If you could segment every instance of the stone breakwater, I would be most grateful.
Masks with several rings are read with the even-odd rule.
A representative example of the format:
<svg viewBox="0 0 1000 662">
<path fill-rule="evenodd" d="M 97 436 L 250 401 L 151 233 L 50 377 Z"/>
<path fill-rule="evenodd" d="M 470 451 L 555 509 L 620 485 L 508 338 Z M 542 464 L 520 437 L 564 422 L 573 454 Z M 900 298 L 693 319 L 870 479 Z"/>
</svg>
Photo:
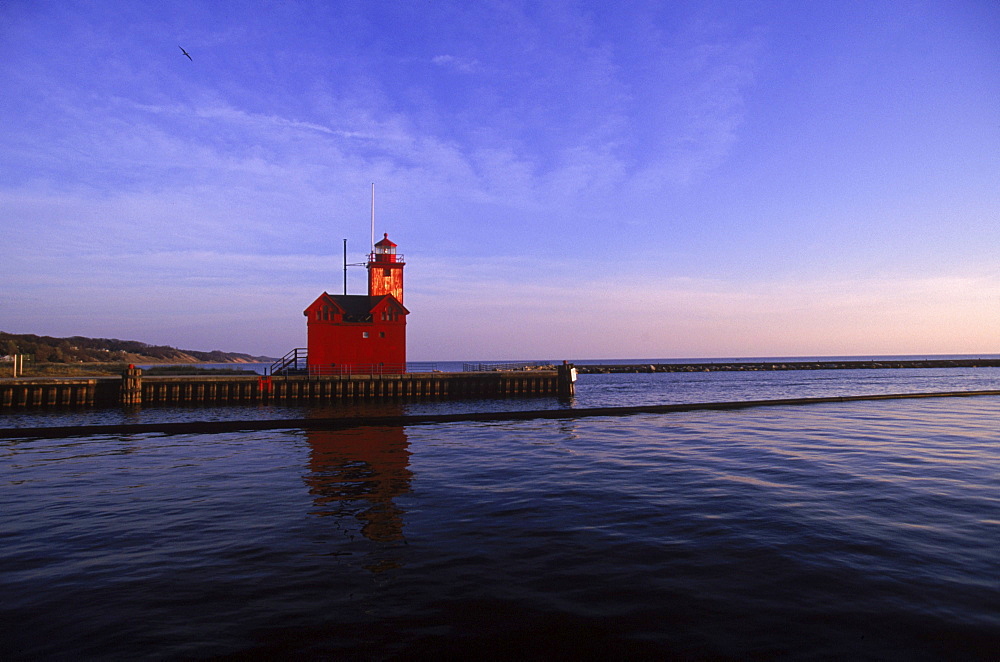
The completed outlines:
<svg viewBox="0 0 1000 662">
<path fill-rule="evenodd" d="M 804 370 L 938 368 L 1000 367 L 1000 359 L 928 359 L 924 360 L 865 360 L 819 361 L 749 362 L 658 363 L 605 365 L 599 364 L 574 364 L 579 374 L 584 374 L 679 372 L 754 371 Z"/>
</svg>

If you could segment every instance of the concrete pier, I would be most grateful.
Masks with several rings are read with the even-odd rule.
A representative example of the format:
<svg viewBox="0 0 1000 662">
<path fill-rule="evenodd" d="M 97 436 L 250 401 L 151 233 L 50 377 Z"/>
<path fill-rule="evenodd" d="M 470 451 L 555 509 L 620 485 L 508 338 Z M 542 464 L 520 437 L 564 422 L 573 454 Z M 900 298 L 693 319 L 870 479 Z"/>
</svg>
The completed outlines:
<svg viewBox="0 0 1000 662">
<path fill-rule="evenodd" d="M 131 367 L 120 377 L 48 379 L 0 379 L 0 408 L 65 407 L 125 405 L 212 404 L 263 402 L 316 402 L 340 400 L 401 400 L 557 396 L 566 397 L 573 394 L 572 366 L 565 364 L 551 370 L 445 373 L 410 373 L 390 375 L 274 376 L 143 376 L 140 369 Z"/>
</svg>

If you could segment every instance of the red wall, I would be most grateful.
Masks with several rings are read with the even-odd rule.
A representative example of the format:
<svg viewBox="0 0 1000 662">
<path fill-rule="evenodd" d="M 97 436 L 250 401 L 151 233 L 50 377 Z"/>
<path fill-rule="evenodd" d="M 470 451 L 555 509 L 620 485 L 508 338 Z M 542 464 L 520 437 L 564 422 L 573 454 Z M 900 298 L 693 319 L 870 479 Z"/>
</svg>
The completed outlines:
<svg viewBox="0 0 1000 662">
<path fill-rule="evenodd" d="M 381 363 L 404 369 L 406 360 L 405 317 L 401 314 L 396 322 L 377 320 L 371 323 L 355 323 L 347 324 L 335 322 L 311 321 L 307 324 L 308 348 L 308 363 L 311 370 L 317 369 L 321 372 L 333 364 L 367 366 Z M 367 330 L 369 338 L 362 337 Z M 385 333 L 384 338 L 379 335 Z"/>
</svg>

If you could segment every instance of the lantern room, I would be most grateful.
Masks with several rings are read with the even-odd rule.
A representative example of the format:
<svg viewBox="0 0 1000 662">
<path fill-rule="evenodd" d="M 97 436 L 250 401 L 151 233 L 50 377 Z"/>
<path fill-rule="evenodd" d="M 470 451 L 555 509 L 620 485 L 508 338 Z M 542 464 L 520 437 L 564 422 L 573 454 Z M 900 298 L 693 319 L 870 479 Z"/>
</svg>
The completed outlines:
<svg viewBox="0 0 1000 662">
<path fill-rule="evenodd" d="M 397 244 L 388 239 L 387 233 L 384 233 L 384 238 L 374 245 L 374 253 L 373 260 L 379 262 L 396 262 L 396 252 Z"/>
</svg>

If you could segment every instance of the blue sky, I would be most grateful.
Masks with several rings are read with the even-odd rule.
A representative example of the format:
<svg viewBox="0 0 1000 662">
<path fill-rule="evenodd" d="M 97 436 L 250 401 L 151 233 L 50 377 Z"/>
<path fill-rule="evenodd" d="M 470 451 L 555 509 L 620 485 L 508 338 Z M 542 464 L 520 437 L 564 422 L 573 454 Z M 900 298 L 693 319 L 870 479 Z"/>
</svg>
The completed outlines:
<svg viewBox="0 0 1000 662">
<path fill-rule="evenodd" d="M 343 238 L 355 263 L 368 251 L 371 183 L 376 185 L 376 233 L 388 232 L 406 258 L 409 357 L 413 360 L 656 357 L 733 357 L 1000 352 L 1000 5 L 994 1 L 690 2 L 219 2 L 136 3 L 9 0 L 0 6 L 0 224 L 0 331 L 124 338 L 199 350 L 219 349 L 277 356 L 306 342 L 303 310 L 321 291 L 341 292 Z M 350 293 L 364 293 L 364 269 L 350 273 Z"/>
</svg>

